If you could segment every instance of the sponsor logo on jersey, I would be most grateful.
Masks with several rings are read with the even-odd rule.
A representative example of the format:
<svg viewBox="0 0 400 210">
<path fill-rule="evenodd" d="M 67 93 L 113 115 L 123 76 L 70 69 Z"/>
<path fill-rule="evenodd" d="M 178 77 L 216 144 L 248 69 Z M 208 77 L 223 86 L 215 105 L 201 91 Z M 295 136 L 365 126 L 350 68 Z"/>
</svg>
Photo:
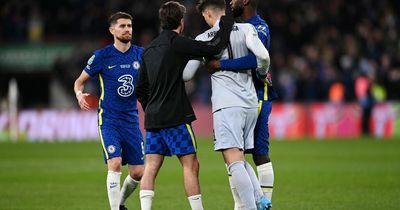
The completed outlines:
<svg viewBox="0 0 400 210">
<path fill-rule="evenodd" d="M 124 64 L 120 65 L 120 68 L 124 69 L 125 68 L 129 68 L 132 66 L 129 64 Z"/>
<path fill-rule="evenodd" d="M 118 94 L 123 97 L 129 97 L 134 91 L 133 79 L 132 75 L 128 74 L 125 74 L 118 78 L 118 82 L 121 82 L 122 84 L 117 90 Z"/>
</svg>

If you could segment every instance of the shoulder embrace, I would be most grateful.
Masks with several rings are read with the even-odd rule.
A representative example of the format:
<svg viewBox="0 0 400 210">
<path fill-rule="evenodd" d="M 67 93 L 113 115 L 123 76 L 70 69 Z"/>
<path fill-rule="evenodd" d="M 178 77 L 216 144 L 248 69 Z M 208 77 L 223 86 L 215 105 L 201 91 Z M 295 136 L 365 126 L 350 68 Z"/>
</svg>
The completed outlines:
<svg viewBox="0 0 400 210">
<path fill-rule="evenodd" d="M 213 31 L 212 29 L 214 28 L 209 29 L 202 33 L 196 36 L 195 40 L 200 41 L 205 41 L 210 40 L 214 37 L 217 32 L 215 29 Z"/>
</svg>

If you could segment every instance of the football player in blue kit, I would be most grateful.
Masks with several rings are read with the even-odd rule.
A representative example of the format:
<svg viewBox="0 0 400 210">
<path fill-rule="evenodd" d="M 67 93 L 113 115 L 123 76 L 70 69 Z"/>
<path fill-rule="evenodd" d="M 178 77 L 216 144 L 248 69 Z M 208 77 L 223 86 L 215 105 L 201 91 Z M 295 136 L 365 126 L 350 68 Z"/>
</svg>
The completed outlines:
<svg viewBox="0 0 400 210">
<path fill-rule="evenodd" d="M 273 100 L 277 99 L 278 96 L 272 85 L 270 72 L 266 75 L 257 75 L 256 71 L 253 71 L 253 79 L 259 102 L 259 113 L 257 123 L 254 132 L 254 149 L 246 150 L 246 153 L 251 153 L 256 166 L 260 183 L 265 196 L 271 200 L 274 180 L 274 174 L 272 164 L 269 155 L 269 133 L 268 124 L 269 116 L 271 113 Z M 257 13 L 258 0 L 231 0 L 230 4 L 234 16 L 239 18 L 246 23 L 252 24 L 256 29 L 258 33 L 258 36 L 266 48 L 269 50 L 270 46 L 270 32 L 267 24 Z M 230 71 L 239 71 L 250 68 L 255 69 L 257 66 L 257 60 L 255 55 L 250 52 L 249 55 L 240 58 L 229 60 L 211 60 L 208 64 L 208 68 L 215 71 L 220 69 Z M 236 194 L 235 189 L 232 189 L 235 202 L 235 210 L 239 210 L 243 209 L 242 205 Z"/>
<path fill-rule="evenodd" d="M 137 102 L 135 87 L 139 69 L 142 61 L 141 56 L 143 48 L 131 44 L 132 34 L 132 16 L 123 12 L 118 12 L 110 16 L 109 21 L 110 26 L 109 29 L 114 38 L 114 43 L 94 52 L 93 56 L 89 59 L 87 65 L 75 82 L 74 86 L 74 90 L 81 109 L 86 110 L 90 109 L 87 99 L 88 93 L 84 93 L 84 85 L 86 81 L 95 76 L 99 76 L 101 91 L 98 113 L 98 125 L 101 144 L 108 170 L 107 179 L 106 179 L 109 203 L 112 210 L 126 209 L 125 205 L 125 201 L 131 193 L 135 190 L 141 179 L 144 169 L 144 161 L 143 140 L 139 125 Z M 121 166 L 128 164 L 129 173 L 120 189 Z"/>
</svg>

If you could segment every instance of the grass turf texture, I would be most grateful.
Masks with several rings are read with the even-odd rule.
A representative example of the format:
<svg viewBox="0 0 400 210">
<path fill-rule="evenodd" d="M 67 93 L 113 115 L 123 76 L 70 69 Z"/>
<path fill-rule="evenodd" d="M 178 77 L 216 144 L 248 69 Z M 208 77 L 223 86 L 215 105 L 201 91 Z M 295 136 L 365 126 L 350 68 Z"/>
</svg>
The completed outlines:
<svg viewBox="0 0 400 210">
<path fill-rule="evenodd" d="M 274 210 L 311 210 L 315 209 L 334 210 L 400 209 L 400 140 L 384 141 L 366 139 L 356 141 L 300 141 L 292 142 L 276 141 L 272 142 L 272 157 L 275 173 L 275 188 L 273 196 Z M 105 185 L 106 169 L 102 159 L 100 143 L 0 143 L 0 210 L 50 210 L 73 209 L 90 210 L 108 209 L 108 203 Z M 220 154 L 212 151 L 212 141 L 199 140 L 200 177 L 204 207 L 208 210 L 233 210 L 233 205 L 225 168 Z M 167 158 L 158 177 L 156 185 L 156 193 L 153 204 L 153 210 L 185 210 L 190 208 L 183 189 L 181 169 L 177 158 Z M 138 191 L 135 191 L 126 204 L 130 210 L 139 209 Z M 127 174 L 125 167 L 121 182 Z"/>
</svg>

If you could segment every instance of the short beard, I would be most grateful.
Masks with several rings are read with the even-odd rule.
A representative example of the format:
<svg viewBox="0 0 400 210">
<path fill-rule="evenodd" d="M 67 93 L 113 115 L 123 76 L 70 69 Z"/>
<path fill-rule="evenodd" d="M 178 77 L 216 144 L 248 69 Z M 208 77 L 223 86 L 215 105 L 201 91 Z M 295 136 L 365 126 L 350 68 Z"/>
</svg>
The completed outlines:
<svg viewBox="0 0 400 210">
<path fill-rule="evenodd" d="M 130 42 L 131 42 L 132 37 L 131 39 L 131 37 L 128 39 L 121 37 L 116 37 L 119 41 L 125 44 L 126 44 Z"/>
<path fill-rule="evenodd" d="M 232 8 L 233 17 L 236 18 L 240 17 L 243 13 L 244 9 L 244 7 L 242 6 L 240 7 L 236 7 Z"/>
<path fill-rule="evenodd" d="M 244 9 L 244 5 L 239 5 L 235 7 L 232 7 L 232 13 L 234 18 L 236 18 L 240 17 L 243 13 Z"/>
</svg>

